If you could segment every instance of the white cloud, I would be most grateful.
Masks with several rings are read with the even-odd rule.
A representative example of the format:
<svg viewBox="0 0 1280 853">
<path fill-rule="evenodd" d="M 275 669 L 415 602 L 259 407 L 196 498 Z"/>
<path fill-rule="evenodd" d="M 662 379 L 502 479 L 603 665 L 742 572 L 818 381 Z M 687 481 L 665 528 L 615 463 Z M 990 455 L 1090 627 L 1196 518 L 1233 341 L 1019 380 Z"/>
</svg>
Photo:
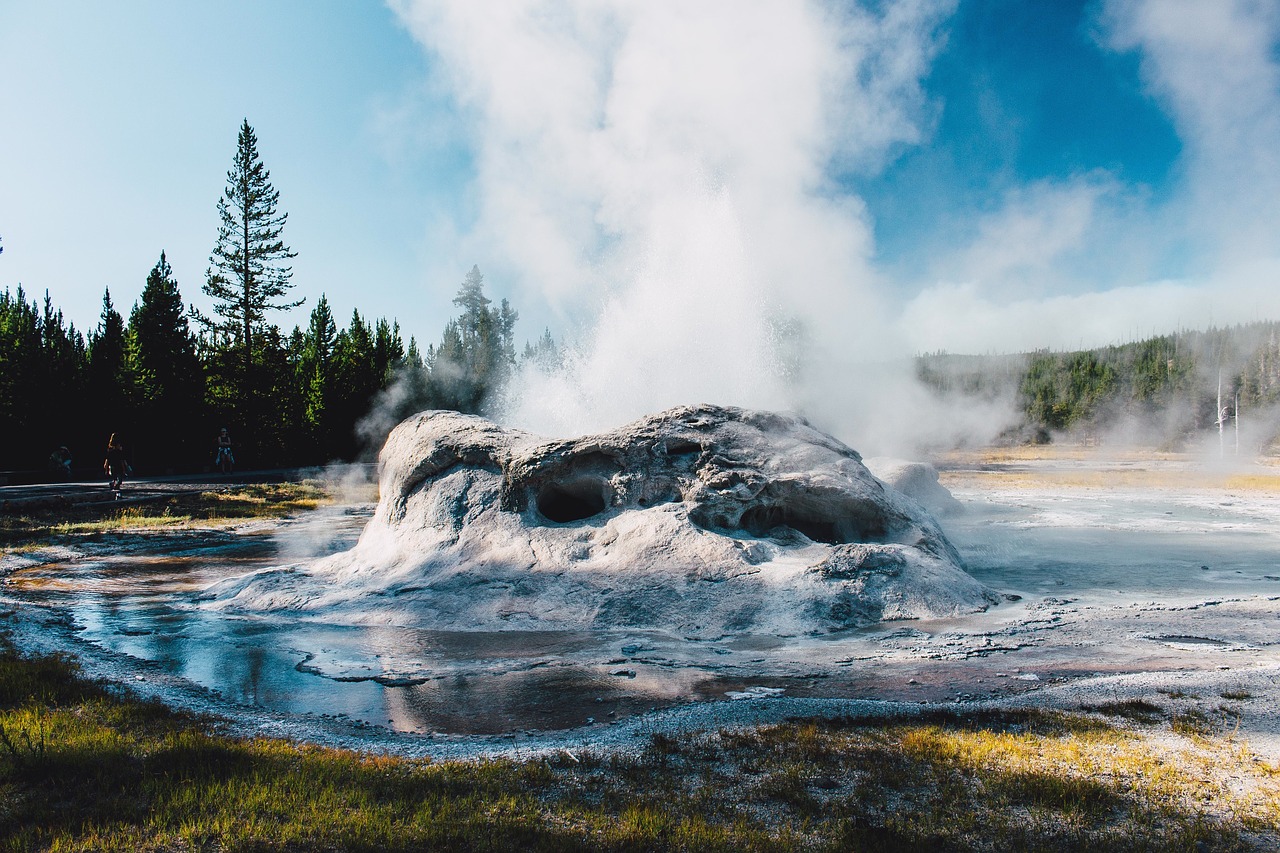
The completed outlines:
<svg viewBox="0 0 1280 853">
<path fill-rule="evenodd" d="M 970 244 L 934 261 L 933 284 L 921 289 L 905 308 L 898 328 L 917 350 L 972 352 L 1091 347 L 1189 327 L 1280 318 L 1280 300 L 1274 294 L 1280 257 L 1280 83 L 1276 49 L 1280 33 L 1280 5 L 1243 0 L 1203 3 L 1192 0 L 1111 0 L 1100 16 L 1106 48 L 1138 52 L 1144 84 L 1170 114 L 1183 145 L 1171 190 L 1155 201 L 1145 188 L 1124 185 L 1105 171 L 1012 188 L 999 209 L 983 217 Z M 1178 281 L 1148 280 L 1161 259 L 1181 258 L 1188 272 Z"/>
<path fill-rule="evenodd" d="M 1043 181 L 1013 189 L 1007 193 L 1000 208 L 979 221 L 974 239 L 958 253 L 941 259 L 934 267 L 943 280 L 979 282 L 990 292 L 998 294 L 1019 294 L 1024 297 L 1060 288 L 1069 277 L 1064 268 L 1068 259 L 1085 248 L 1096 235 L 1101 206 L 1119 196 L 1120 188 L 1104 172 L 1061 182 Z"/>
<path fill-rule="evenodd" d="M 1280 222 L 1280 85 L 1276 48 L 1280 33 L 1280 6 L 1266 0 L 1219 0 L 1210 4 L 1191 0 L 1113 0 L 1106 5 L 1103 17 L 1114 49 L 1139 51 L 1144 81 L 1172 116 L 1185 147 L 1182 161 L 1187 186 L 1178 206 L 1188 232 L 1198 240 L 1207 236 L 1216 243 L 1218 260 L 1240 253 L 1276 255 L 1274 235 Z"/>
</svg>

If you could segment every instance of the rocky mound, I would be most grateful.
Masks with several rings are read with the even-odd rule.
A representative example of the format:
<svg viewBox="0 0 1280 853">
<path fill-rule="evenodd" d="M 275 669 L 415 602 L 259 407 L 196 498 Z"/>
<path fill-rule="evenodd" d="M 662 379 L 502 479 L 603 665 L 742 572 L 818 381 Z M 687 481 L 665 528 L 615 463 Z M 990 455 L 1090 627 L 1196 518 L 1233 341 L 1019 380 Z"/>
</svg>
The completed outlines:
<svg viewBox="0 0 1280 853">
<path fill-rule="evenodd" d="M 878 478 L 898 491 L 914 499 L 934 515 L 940 517 L 962 512 L 963 506 L 939 481 L 938 471 L 931 464 L 884 457 L 871 457 L 864 460 L 864 464 Z"/>
<path fill-rule="evenodd" d="M 958 556 L 930 515 L 868 473 L 856 452 L 797 417 L 707 405 L 672 409 L 604 434 L 552 442 L 472 416 L 435 410 L 410 418 L 393 430 L 380 456 L 380 504 L 355 549 L 308 567 L 292 567 L 221 583 L 207 593 L 216 606 L 325 612 L 348 619 L 451 629 L 657 628 L 705 638 L 740 632 L 790 635 L 837 630 L 885 620 L 973 612 L 997 601 L 995 596 L 961 569 Z"/>
</svg>

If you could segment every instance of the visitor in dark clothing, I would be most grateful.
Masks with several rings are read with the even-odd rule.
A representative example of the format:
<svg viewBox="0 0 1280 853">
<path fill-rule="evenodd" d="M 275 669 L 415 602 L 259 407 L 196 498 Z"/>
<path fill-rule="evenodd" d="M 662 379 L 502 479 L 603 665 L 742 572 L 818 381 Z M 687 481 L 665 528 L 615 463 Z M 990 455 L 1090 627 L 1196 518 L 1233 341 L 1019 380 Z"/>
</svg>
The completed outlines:
<svg viewBox="0 0 1280 853">
<path fill-rule="evenodd" d="M 110 437 L 104 461 L 104 473 L 110 477 L 110 489 L 117 491 L 121 489 L 125 477 L 128 472 L 128 464 L 125 457 L 125 451 L 114 432 Z"/>
</svg>

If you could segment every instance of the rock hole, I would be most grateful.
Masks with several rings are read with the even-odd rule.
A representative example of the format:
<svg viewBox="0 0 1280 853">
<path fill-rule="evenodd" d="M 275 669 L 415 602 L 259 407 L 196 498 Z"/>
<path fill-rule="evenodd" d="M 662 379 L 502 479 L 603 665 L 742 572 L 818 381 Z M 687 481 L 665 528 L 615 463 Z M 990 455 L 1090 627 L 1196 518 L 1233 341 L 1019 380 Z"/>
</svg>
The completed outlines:
<svg viewBox="0 0 1280 853">
<path fill-rule="evenodd" d="M 801 533 L 812 541 L 835 545 L 855 541 L 848 534 L 847 525 L 838 523 L 834 520 L 791 510 L 787 506 L 753 506 L 742 514 L 739 526 L 756 536 L 767 536 L 771 530 L 780 527 L 788 527 Z"/>
<path fill-rule="evenodd" d="M 667 442 L 665 447 L 667 455 L 673 457 L 688 456 L 701 453 L 703 449 L 701 445 L 695 442 L 679 439 L 672 439 Z"/>
<path fill-rule="evenodd" d="M 606 490 L 604 482 L 591 478 L 581 478 L 573 481 L 545 484 L 539 489 L 536 500 L 537 509 L 541 515 L 552 522 L 565 523 L 587 519 L 605 510 L 607 504 L 605 496 Z"/>
</svg>

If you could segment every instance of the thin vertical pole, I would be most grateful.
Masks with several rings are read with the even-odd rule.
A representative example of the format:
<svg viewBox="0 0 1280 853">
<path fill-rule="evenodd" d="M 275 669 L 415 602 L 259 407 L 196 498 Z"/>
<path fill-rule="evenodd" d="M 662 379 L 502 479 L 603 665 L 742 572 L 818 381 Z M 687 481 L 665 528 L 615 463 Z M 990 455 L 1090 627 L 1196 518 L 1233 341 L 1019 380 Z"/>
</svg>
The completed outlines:
<svg viewBox="0 0 1280 853">
<path fill-rule="evenodd" d="M 1217 425 L 1219 433 L 1220 445 L 1220 458 L 1224 457 L 1224 431 L 1225 411 L 1222 406 L 1222 373 L 1220 368 L 1218 378 L 1217 401 Z"/>
</svg>

